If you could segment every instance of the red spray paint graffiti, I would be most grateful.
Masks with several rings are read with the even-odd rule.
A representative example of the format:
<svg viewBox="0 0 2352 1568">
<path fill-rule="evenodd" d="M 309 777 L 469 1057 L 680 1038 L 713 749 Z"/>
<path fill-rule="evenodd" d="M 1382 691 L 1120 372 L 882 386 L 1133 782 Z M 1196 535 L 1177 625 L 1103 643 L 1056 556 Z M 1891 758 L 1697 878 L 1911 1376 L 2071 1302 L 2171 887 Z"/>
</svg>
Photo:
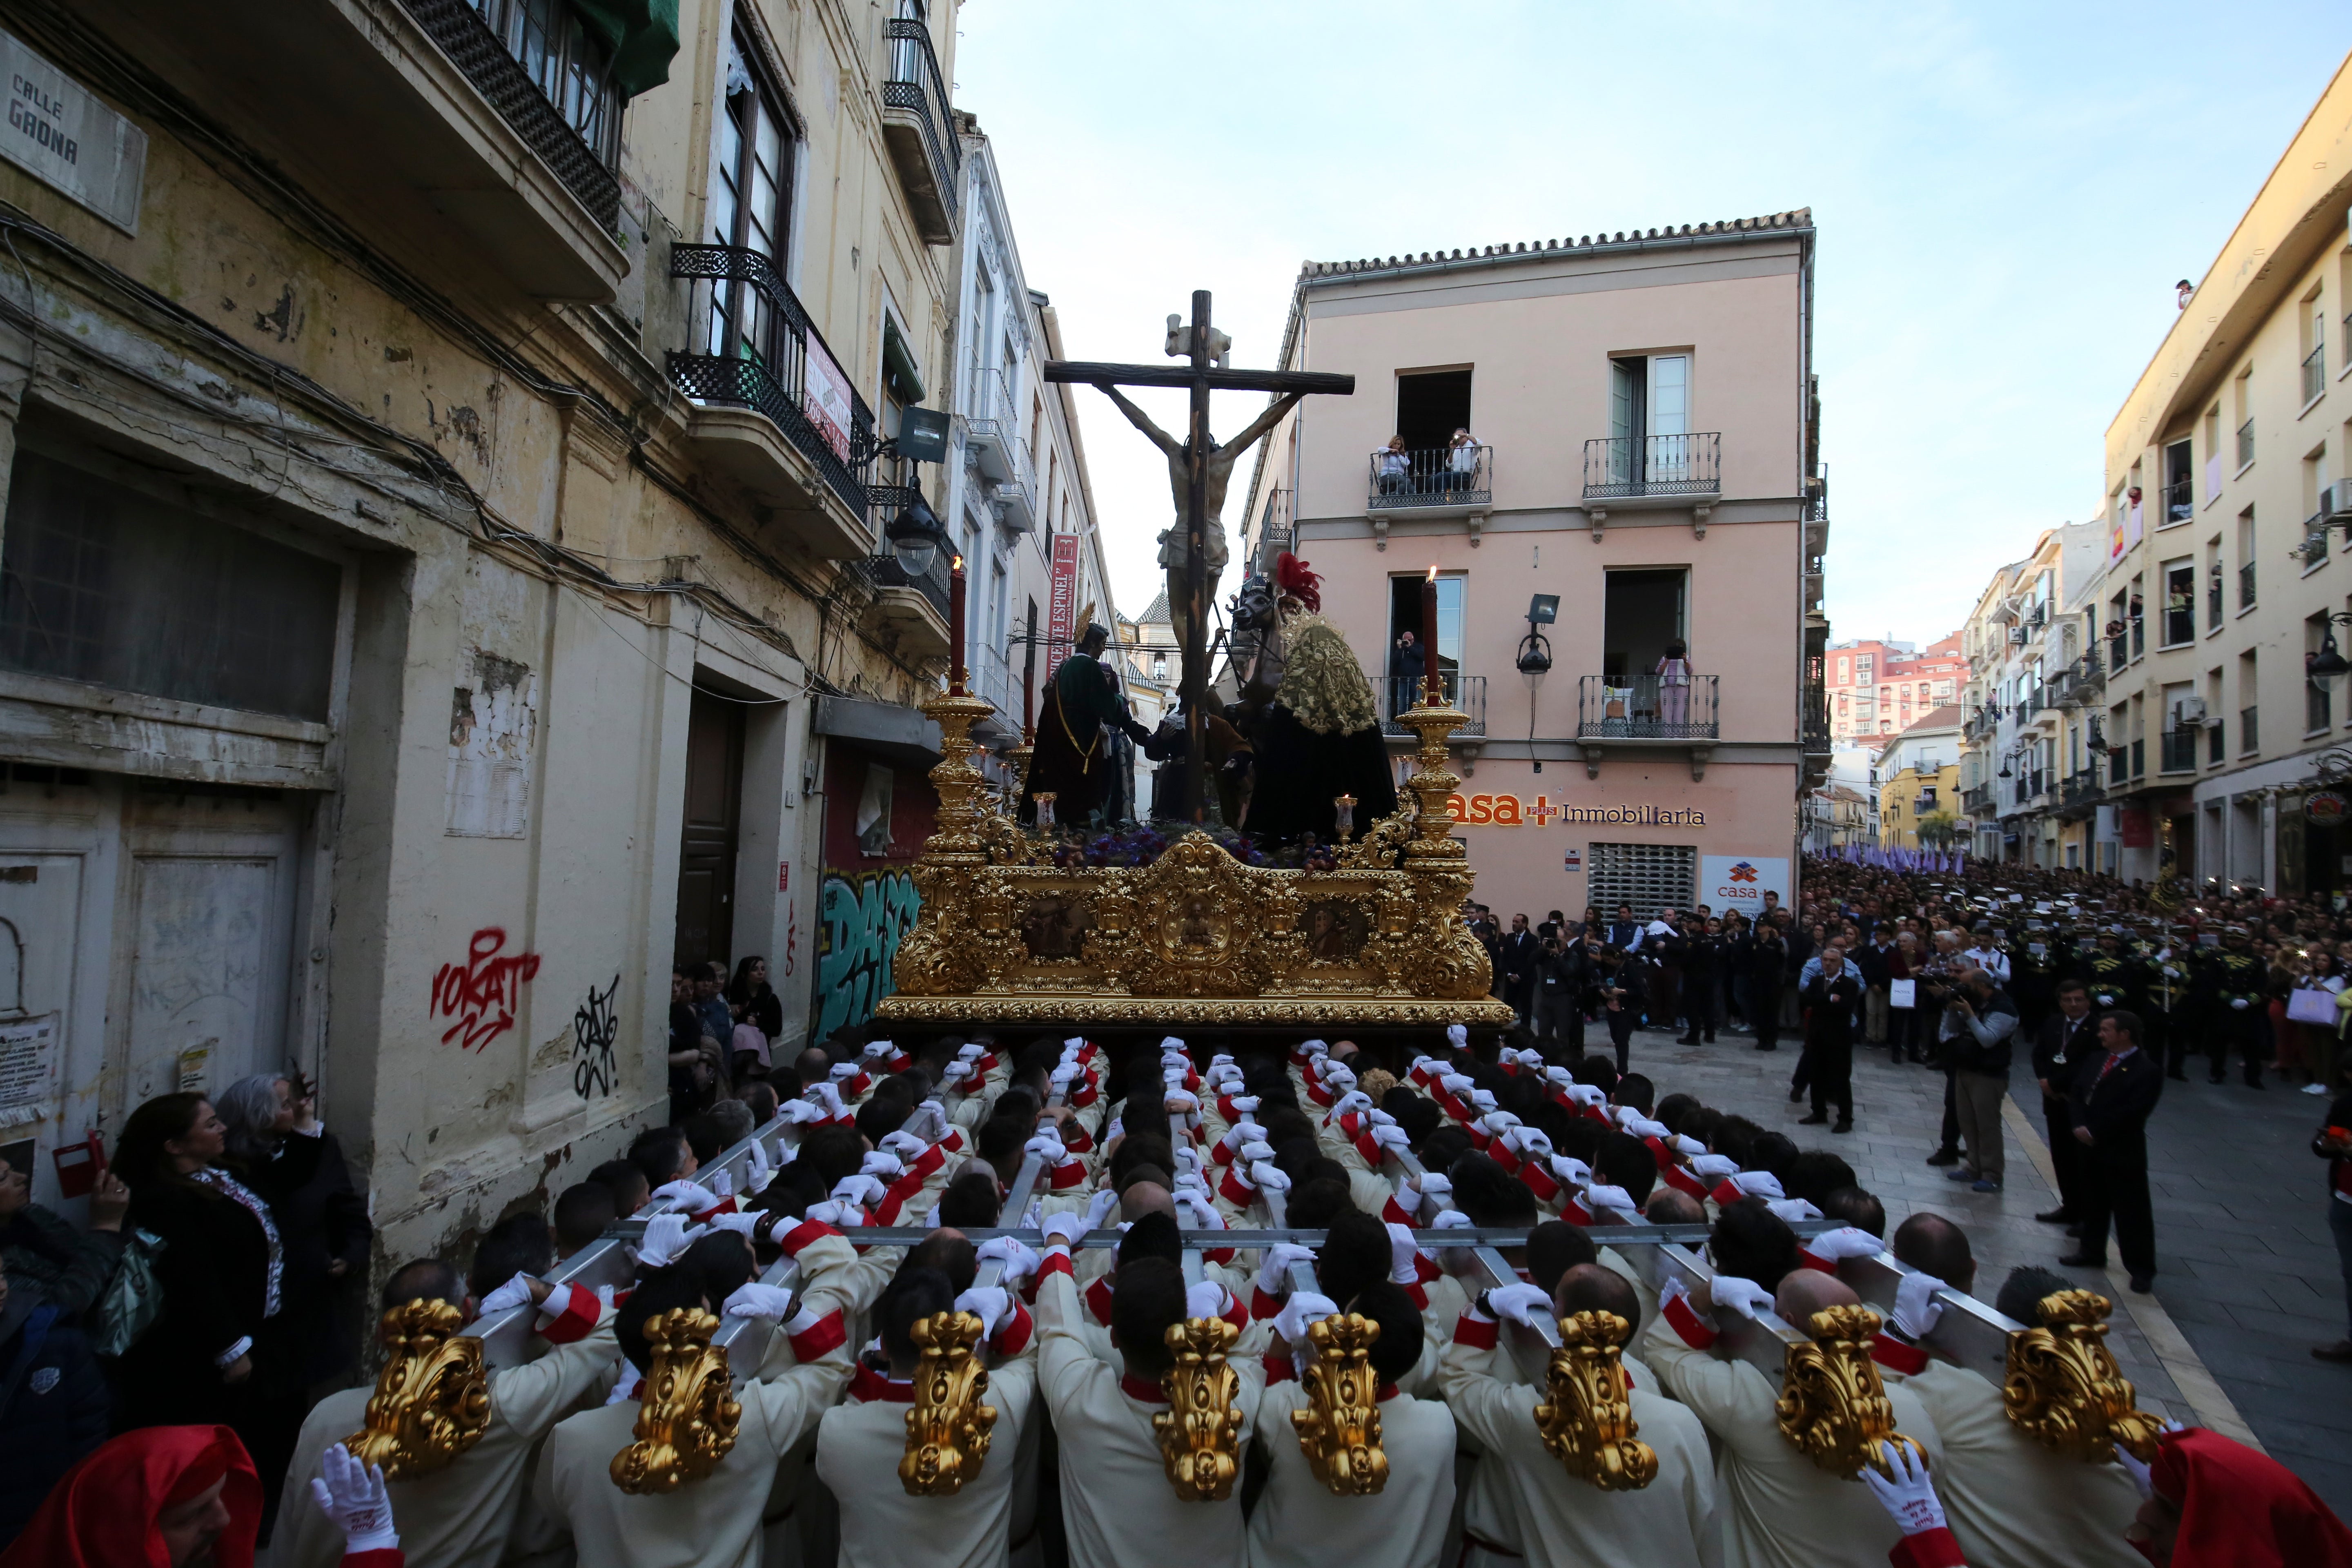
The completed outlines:
<svg viewBox="0 0 2352 1568">
<path fill-rule="evenodd" d="M 537 974 L 541 958 L 534 953 L 501 954 L 508 935 L 503 928 L 483 928 L 471 935 L 466 965 L 443 965 L 434 979 L 432 1015 L 450 1016 L 457 1020 L 441 1037 L 443 1043 L 458 1042 L 462 1048 L 479 1050 L 499 1035 L 514 1028 L 513 1008 L 520 997 L 520 987 Z"/>
</svg>

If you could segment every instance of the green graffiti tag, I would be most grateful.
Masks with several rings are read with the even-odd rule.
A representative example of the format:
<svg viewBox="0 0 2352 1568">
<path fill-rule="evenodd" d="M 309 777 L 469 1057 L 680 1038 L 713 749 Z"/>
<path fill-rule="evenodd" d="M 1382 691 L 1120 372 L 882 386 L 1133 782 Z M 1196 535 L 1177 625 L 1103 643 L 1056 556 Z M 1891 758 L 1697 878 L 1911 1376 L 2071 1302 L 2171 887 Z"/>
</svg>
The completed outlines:
<svg viewBox="0 0 2352 1568">
<path fill-rule="evenodd" d="M 920 900 L 910 875 L 901 868 L 844 875 L 828 871 L 822 879 L 819 901 L 821 932 L 816 968 L 814 1040 L 822 1040 L 839 1028 L 865 1023 L 893 989 L 892 964 L 900 942 L 915 925 Z"/>
</svg>

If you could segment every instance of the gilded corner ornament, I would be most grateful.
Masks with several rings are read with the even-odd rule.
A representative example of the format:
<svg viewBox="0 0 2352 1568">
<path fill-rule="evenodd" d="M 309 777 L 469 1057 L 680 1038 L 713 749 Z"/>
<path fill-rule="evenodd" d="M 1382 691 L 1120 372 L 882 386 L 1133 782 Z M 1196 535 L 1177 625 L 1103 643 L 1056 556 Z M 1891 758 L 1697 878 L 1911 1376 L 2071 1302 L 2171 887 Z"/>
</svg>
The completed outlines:
<svg viewBox="0 0 2352 1568">
<path fill-rule="evenodd" d="M 2011 1335 L 2003 1389 L 2004 1409 L 2010 1420 L 2048 1449 L 2089 1463 L 2111 1463 L 2117 1445 L 2145 1463 L 2154 1458 L 2160 1423 L 2137 1409 L 2134 1385 L 2124 1377 L 2105 1342 L 2112 1302 L 2092 1291 L 2076 1289 L 2051 1293 L 2036 1305 L 2041 1325 Z"/>
<path fill-rule="evenodd" d="M 1544 1399 L 1532 1412 L 1545 1446 L 1570 1475 L 1603 1491 L 1640 1489 L 1650 1485 L 1659 1473 L 1658 1458 L 1651 1447 L 1638 1440 L 1621 1352 L 1633 1329 L 1625 1319 L 1604 1311 L 1583 1311 L 1559 1321 L 1560 1345 L 1549 1357 Z"/>
<path fill-rule="evenodd" d="M 1369 1363 L 1369 1351 L 1381 1336 L 1380 1324 L 1357 1313 L 1340 1313 L 1318 1321 L 1307 1329 L 1312 1356 L 1302 1381 L 1308 1405 L 1291 1413 L 1292 1425 L 1313 1475 L 1337 1496 L 1370 1496 L 1383 1490 L 1389 1464 L 1381 1445 L 1381 1425 L 1378 1404 L 1379 1377 Z"/>
<path fill-rule="evenodd" d="M 916 1322 L 910 1331 L 920 1352 L 920 1363 L 914 1378 L 914 1405 L 904 1416 L 908 1439 L 898 1474 L 908 1495 L 919 1497 L 952 1497 L 978 1474 L 989 1452 L 997 1411 L 980 1401 L 988 1390 L 988 1375 L 982 1358 L 974 1352 L 983 1333 L 982 1319 L 970 1312 L 940 1312 Z"/>
<path fill-rule="evenodd" d="M 1786 1352 L 1782 1394 L 1775 1408 L 1781 1434 L 1823 1470 L 1851 1479 L 1866 1465 L 1885 1474 L 1889 1470 L 1882 1446 L 1890 1442 L 1908 1447 L 1925 1461 L 1919 1444 L 1895 1430 L 1893 1410 L 1869 1348 L 1882 1320 L 1865 1307 L 1846 1304 L 1815 1313 L 1806 1326 L 1811 1341 L 1790 1346 Z"/>
<path fill-rule="evenodd" d="M 635 1496 L 666 1493 L 709 1476 L 733 1448 L 741 1415 L 741 1405 L 733 1399 L 727 1350 L 709 1342 L 719 1324 L 716 1315 L 693 1308 L 682 1308 L 650 1318 L 644 1330 L 652 1352 L 644 1378 L 633 1443 L 615 1455 L 609 1468 L 614 1486 Z"/>
<path fill-rule="evenodd" d="M 1168 1478 L 1180 1501 L 1220 1501 L 1230 1496 L 1238 1473 L 1239 1441 L 1244 1416 L 1237 1407 L 1240 1379 L 1226 1358 L 1239 1331 L 1221 1318 L 1196 1318 L 1169 1326 L 1165 1339 L 1175 1363 L 1161 1379 L 1171 1407 L 1166 1412 L 1155 1412 L 1151 1418 Z"/>
<path fill-rule="evenodd" d="M 380 1321 L 378 1336 L 388 1355 L 365 1409 L 365 1428 L 344 1439 L 344 1445 L 362 1465 L 381 1465 L 387 1480 L 417 1477 L 443 1469 L 479 1440 L 491 1416 L 480 1338 L 460 1334 L 464 1313 L 447 1301 L 416 1299 L 386 1310 Z"/>
</svg>

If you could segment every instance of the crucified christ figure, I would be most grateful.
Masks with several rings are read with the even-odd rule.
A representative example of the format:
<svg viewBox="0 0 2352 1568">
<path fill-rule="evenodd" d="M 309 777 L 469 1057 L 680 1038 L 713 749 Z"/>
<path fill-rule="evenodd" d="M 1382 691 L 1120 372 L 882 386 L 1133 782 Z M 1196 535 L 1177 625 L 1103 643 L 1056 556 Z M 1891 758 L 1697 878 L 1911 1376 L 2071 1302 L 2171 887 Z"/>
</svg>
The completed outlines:
<svg viewBox="0 0 2352 1568">
<path fill-rule="evenodd" d="M 1191 600 L 1186 568 L 1186 531 L 1191 479 L 1188 446 L 1162 430 L 1114 384 L 1096 383 L 1131 423 L 1165 453 L 1168 460 L 1176 522 L 1160 534 L 1160 563 L 1166 572 L 1169 608 L 1180 646 L 1185 646 Z M 1220 517 L 1232 472 L 1238 459 L 1306 395 L 1293 391 L 1278 396 L 1234 440 L 1212 446 L 1206 460 L 1205 508 L 1203 516 L 1204 604 L 1214 603 L 1218 580 L 1230 557 Z"/>
</svg>

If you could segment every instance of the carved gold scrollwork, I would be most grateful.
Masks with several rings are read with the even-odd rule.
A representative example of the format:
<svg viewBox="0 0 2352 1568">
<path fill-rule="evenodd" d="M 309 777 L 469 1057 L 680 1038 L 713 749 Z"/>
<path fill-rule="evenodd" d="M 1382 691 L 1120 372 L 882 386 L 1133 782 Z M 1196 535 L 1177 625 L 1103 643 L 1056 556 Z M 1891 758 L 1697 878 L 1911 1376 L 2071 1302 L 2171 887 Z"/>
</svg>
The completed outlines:
<svg viewBox="0 0 2352 1568">
<path fill-rule="evenodd" d="M 1367 1354 L 1381 1334 L 1379 1323 L 1357 1314 L 1348 1313 L 1325 1318 L 1309 1326 L 1308 1336 L 1314 1357 L 1303 1379 L 1308 1407 L 1291 1413 L 1291 1421 L 1313 1475 L 1337 1496 L 1370 1496 L 1383 1490 L 1389 1463 L 1381 1446 L 1381 1422 L 1377 1402 L 1379 1381 Z"/>
<path fill-rule="evenodd" d="M 2011 1335 L 2002 1399 L 2010 1420 L 2051 1450 L 2089 1463 L 2111 1462 L 2117 1444 L 2144 1462 L 2154 1459 L 2160 1423 L 2137 1409 L 2134 1385 L 2123 1377 L 2105 1342 L 2112 1302 L 2088 1290 L 2065 1290 L 2042 1298 L 2036 1310 L 2042 1324 Z"/>
<path fill-rule="evenodd" d="M 1219 1501 L 1230 1496 L 1238 1472 L 1238 1448 L 1244 1416 L 1236 1405 L 1241 1380 L 1227 1363 L 1227 1354 L 1239 1331 L 1220 1318 L 1197 1318 L 1169 1327 L 1165 1341 L 1176 1363 L 1161 1378 L 1171 1409 L 1151 1416 L 1169 1479 L 1180 1500 Z"/>
<path fill-rule="evenodd" d="M 665 1493 L 709 1476 L 733 1448 L 741 1415 L 741 1405 L 733 1399 L 727 1350 L 709 1343 L 719 1322 L 716 1315 L 693 1308 L 682 1308 L 650 1318 L 645 1331 L 651 1351 L 632 1444 L 616 1454 L 609 1468 L 614 1485 L 635 1496 Z"/>
<path fill-rule="evenodd" d="M 975 1313 L 940 1312 L 913 1324 L 912 1336 L 920 1352 L 920 1365 L 914 1378 L 915 1405 L 906 1414 L 907 1445 L 898 1473 L 908 1496 L 952 1497 L 979 1474 L 991 1445 L 997 1410 L 979 1402 L 988 1389 L 988 1373 L 974 1349 L 982 1335 L 983 1322 Z"/>
<path fill-rule="evenodd" d="M 1812 1342 L 1787 1348 L 1782 1395 L 1775 1407 L 1781 1433 L 1821 1468 L 1846 1479 L 1857 1477 L 1865 1464 L 1885 1474 L 1888 1467 L 1881 1445 L 1890 1442 L 1909 1447 L 1925 1462 L 1918 1444 L 1895 1430 L 1893 1409 L 1868 1349 L 1882 1321 L 1876 1313 L 1856 1304 L 1829 1308 L 1813 1315 L 1807 1326 Z"/>
<path fill-rule="evenodd" d="M 459 1334 L 465 1320 L 460 1309 L 445 1301 L 417 1299 L 386 1310 L 379 1324 L 379 1338 L 388 1355 L 365 1409 L 365 1429 L 344 1439 L 344 1445 L 362 1465 L 381 1465 L 387 1480 L 419 1476 L 442 1469 L 472 1447 L 488 1428 L 490 1413 L 480 1338 Z"/>
<path fill-rule="evenodd" d="M 1572 1476 L 1605 1491 L 1641 1489 L 1655 1479 L 1660 1466 L 1654 1449 L 1637 1439 L 1621 1352 L 1632 1327 L 1622 1317 L 1602 1311 L 1584 1311 L 1559 1321 L 1561 1345 L 1549 1357 L 1545 1400 L 1535 1407 L 1534 1416 L 1546 1447 Z"/>
</svg>

